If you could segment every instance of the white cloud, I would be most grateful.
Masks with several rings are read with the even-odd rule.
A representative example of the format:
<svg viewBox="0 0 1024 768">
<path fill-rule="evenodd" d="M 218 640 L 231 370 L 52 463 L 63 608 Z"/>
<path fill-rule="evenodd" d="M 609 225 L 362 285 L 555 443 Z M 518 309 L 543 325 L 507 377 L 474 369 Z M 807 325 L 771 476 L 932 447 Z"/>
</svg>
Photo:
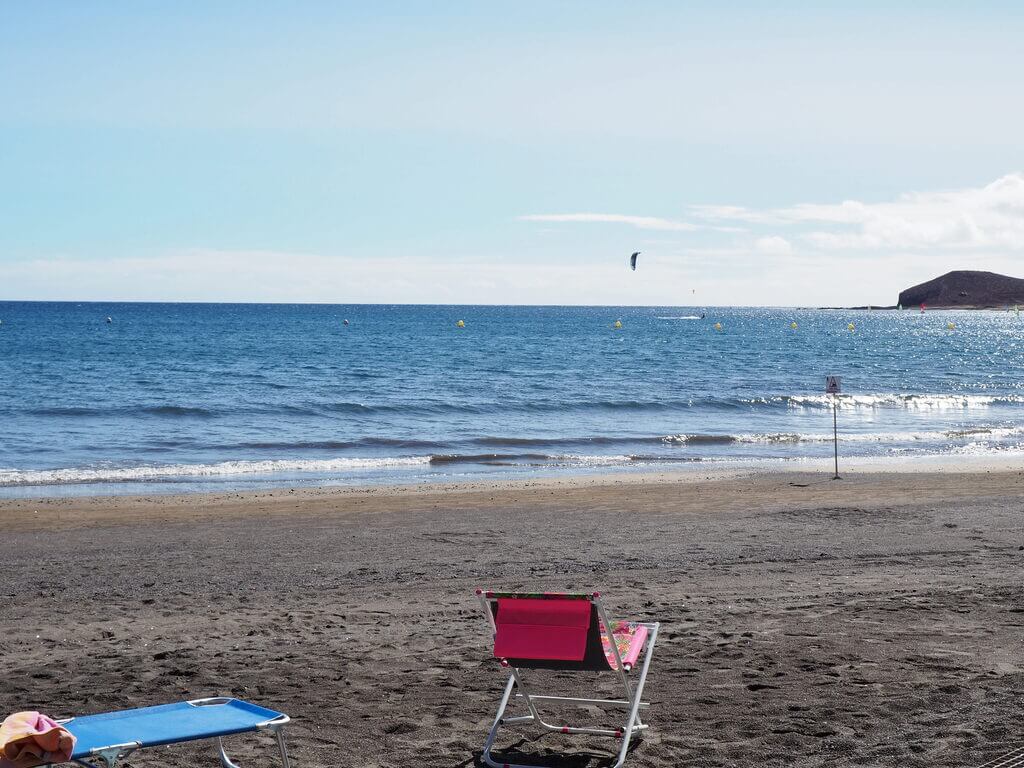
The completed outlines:
<svg viewBox="0 0 1024 768">
<path fill-rule="evenodd" d="M 872 203 L 850 200 L 835 204 L 806 203 L 784 208 L 760 210 L 729 206 L 700 206 L 690 209 L 693 215 L 702 219 L 717 221 L 739 221 L 779 227 L 809 226 L 814 228 L 799 235 L 802 241 L 818 249 L 892 250 L 897 249 L 987 249 L 1024 250 L 1024 174 L 1014 173 L 1002 177 L 986 186 L 944 191 L 907 193 L 890 202 Z"/>
<path fill-rule="evenodd" d="M 781 255 L 790 254 L 793 250 L 790 242 L 781 236 L 773 235 L 759 238 L 755 243 L 755 248 L 760 252 L 769 255 Z"/>
<path fill-rule="evenodd" d="M 805 203 L 779 208 L 755 209 L 729 205 L 700 205 L 687 208 L 688 216 L 702 223 L 645 216 L 588 213 L 521 215 L 520 220 L 551 222 L 596 222 L 626 224 L 640 229 L 742 234 L 746 231 L 726 225 L 737 222 L 749 225 L 754 230 L 746 244 L 758 252 L 780 255 L 793 252 L 793 239 L 816 250 L 892 251 L 897 250 L 970 250 L 979 249 L 1013 251 L 1024 250 L 1024 173 L 1011 173 L 984 186 L 952 190 L 907 193 L 887 202 L 844 201 L 839 203 Z M 786 230 L 786 238 L 769 230 Z"/>
<path fill-rule="evenodd" d="M 693 205 L 688 207 L 689 213 L 696 218 L 704 220 L 739 221 L 757 224 L 774 223 L 781 223 L 783 221 L 770 212 L 746 208 L 741 206 L 723 205 Z"/>
<path fill-rule="evenodd" d="M 699 229 L 698 225 L 688 222 L 669 220 L 657 217 L 594 213 L 568 213 L 566 214 L 536 214 L 519 216 L 518 219 L 524 221 L 572 223 L 613 223 L 630 225 L 639 229 L 673 231 L 693 231 Z"/>
</svg>

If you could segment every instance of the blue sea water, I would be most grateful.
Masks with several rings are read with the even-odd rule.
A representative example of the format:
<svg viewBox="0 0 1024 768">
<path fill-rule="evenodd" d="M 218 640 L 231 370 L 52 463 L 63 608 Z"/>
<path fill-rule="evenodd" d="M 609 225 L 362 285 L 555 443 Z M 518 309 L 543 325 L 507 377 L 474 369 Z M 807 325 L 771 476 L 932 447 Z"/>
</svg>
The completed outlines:
<svg viewBox="0 0 1024 768">
<path fill-rule="evenodd" d="M 844 376 L 839 421 L 843 454 L 882 457 L 1003 453 L 1024 449 L 1024 321 L 1012 312 L 951 312 L 685 308 L 40 303 L 0 302 L 0 495 L 208 490 L 288 485 L 431 481 L 690 466 L 741 461 L 806 462 L 831 456 L 832 404 L 822 392 L 826 373 Z"/>
</svg>

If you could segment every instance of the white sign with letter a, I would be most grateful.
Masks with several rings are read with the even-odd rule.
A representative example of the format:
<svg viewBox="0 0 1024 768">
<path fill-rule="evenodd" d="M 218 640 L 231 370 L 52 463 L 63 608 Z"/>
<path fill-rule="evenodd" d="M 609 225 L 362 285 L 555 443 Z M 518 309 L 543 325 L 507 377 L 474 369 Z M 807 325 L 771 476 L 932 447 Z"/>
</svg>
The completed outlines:
<svg viewBox="0 0 1024 768">
<path fill-rule="evenodd" d="M 839 394 L 841 391 L 842 378 L 838 376 L 826 376 L 825 394 Z"/>
</svg>

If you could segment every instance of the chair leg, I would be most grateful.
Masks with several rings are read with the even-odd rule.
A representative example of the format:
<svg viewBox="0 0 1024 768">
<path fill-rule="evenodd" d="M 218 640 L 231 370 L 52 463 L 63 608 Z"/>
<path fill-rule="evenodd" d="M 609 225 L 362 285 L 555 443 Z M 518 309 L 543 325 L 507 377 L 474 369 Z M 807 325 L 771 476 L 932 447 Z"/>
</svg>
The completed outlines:
<svg viewBox="0 0 1024 768">
<path fill-rule="evenodd" d="M 106 768 L 114 768 L 117 761 L 128 756 L 136 751 L 137 747 L 128 745 L 123 745 L 119 747 L 104 748 L 93 754 L 89 759 L 100 762 Z M 76 758 L 72 760 L 85 768 L 98 768 L 97 763 Z"/>
<path fill-rule="evenodd" d="M 101 764 L 107 768 L 113 768 L 117 760 L 117 756 L 110 757 L 98 756 L 95 758 L 103 763 Z M 99 768 L 98 764 L 88 762 L 82 759 L 75 758 L 71 761 L 85 768 Z"/>
<path fill-rule="evenodd" d="M 543 722 L 516 672 L 510 670 L 510 676 L 498 708 L 497 715 L 490 731 L 482 753 L 482 760 L 489 766 L 493 768 L 547 768 L 537 764 L 525 765 L 510 763 L 505 761 L 497 762 L 491 757 L 491 749 L 501 726 L 507 722 L 523 723 L 528 722 L 536 722 L 551 730 L 563 730 L 555 726 L 551 726 Z M 523 692 L 523 698 L 532 714 L 526 716 L 504 719 L 504 714 L 516 686 Z"/>
<path fill-rule="evenodd" d="M 629 715 L 629 719 L 622 735 L 622 743 L 617 760 L 612 768 L 621 768 L 627 756 L 634 728 L 640 723 L 639 712 L 644 687 L 649 667 L 653 654 L 657 638 L 659 623 L 653 623 L 648 644 L 639 676 L 631 694 L 633 703 Z M 629 688 L 627 684 L 627 693 Z"/>
<path fill-rule="evenodd" d="M 218 736 L 216 740 L 220 759 L 223 768 L 240 768 L 234 763 L 233 763 L 227 755 L 223 743 L 222 738 Z"/>
<path fill-rule="evenodd" d="M 277 743 L 282 768 L 289 768 L 289 762 L 282 728 L 273 728 Z M 221 764 L 223 768 L 241 768 L 232 761 L 226 753 L 221 736 L 216 739 Z"/>
<path fill-rule="evenodd" d="M 289 768 L 289 760 L 285 743 L 283 729 L 278 728 L 275 733 L 281 759 L 282 768 Z"/>
<path fill-rule="evenodd" d="M 484 762 L 493 768 L 504 768 L 508 763 L 496 763 L 491 757 L 491 749 L 502 724 L 503 716 L 515 685 L 515 679 L 511 674 L 500 702 L 494 722 L 491 728 L 484 746 L 482 754 L 482 758 Z"/>
<path fill-rule="evenodd" d="M 579 734 L 587 734 L 607 736 L 614 736 L 620 731 L 597 728 L 585 727 L 576 727 L 565 725 L 554 725 L 544 720 L 539 711 L 533 696 L 528 689 L 526 684 L 516 669 L 510 669 L 516 685 L 531 714 L 520 718 L 505 718 L 504 723 L 519 722 L 534 722 L 541 727 L 552 732 Z"/>
<path fill-rule="evenodd" d="M 565 727 L 551 724 L 545 721 L 541 715 L 531 694 L 517 669 L 510 667 L 510 673 L 531 715 L 520 718 L 516 718 L 516 721 L 521 722 L 533 721 L 543 728 L 550 731 L 561 732 L 567 732 Z M 578 729 L 570 729 L 570 731 L 583 732 Z"/>
</svg>

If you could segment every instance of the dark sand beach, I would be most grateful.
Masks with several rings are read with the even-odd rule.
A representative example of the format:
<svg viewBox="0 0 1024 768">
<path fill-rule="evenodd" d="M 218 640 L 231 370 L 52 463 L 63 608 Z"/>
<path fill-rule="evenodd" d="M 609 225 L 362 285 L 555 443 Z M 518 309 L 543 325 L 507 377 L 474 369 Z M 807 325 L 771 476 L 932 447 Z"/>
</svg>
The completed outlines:
<svg viewBox="0 0 1024 768">
<path fill-rule="evenodd" d="M 0 502 L 2 583 L 0 710 L 34 709 L 62 716 L 217 695 L 241 696 L 292 715 L 288 743 L 298 766 L 471 766 L 477 761 L 505 676 L 490 654 L 473 588 L 600 589 L 617 617 L 660 620 L 662 632 L 647 691 L 651 730 L 626 763 L 635 766 L 972 766 L 1024 741 L 1020 715 L 1024 694 L 1024 474 L 1016 472 L 855 474 L 837 483 L 818 475 L 775 473 L 712 479 L 659 476 L 418 488 L 342 489 L 160 497 L 15 500 Z M 567 746 L 572 768 L 610 764 L 616 741 L 522 731 L 504 742 L 539 764 Z M 176 747 L 130 758 L 129 764 L 216 765 L 212 746 Z M 269 740 L 233 738 L 234 755 L 245 765 L 273 764 Z M 613 694 L 610 674 L 598 686 Z"/>
</svg>

